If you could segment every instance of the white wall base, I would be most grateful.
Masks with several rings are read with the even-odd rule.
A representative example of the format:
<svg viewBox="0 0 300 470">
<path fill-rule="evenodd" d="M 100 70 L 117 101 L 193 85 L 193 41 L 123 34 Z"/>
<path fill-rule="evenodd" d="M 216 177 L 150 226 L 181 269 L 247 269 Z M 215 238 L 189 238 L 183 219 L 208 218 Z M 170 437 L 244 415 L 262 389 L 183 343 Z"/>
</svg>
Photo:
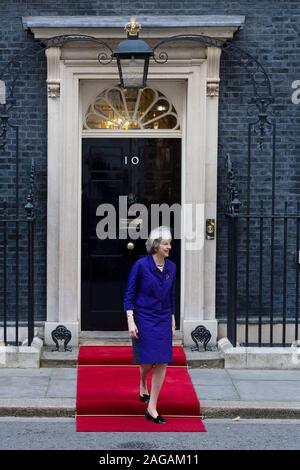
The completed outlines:
<svg viewBox="0 0 300 470">
<path fill-rule="evenodd" d="M 232 369 L 257 369 L 264 370 L 268 369 L 279 370 L 286 370 L 295 369 L 300 370 L 300 349 L 297 345 L 290 347 L 233 347 L 227 338 L 223 338 L 218 343 L 218 347 L 224 353 L 225 368 Z"/>
<path fill-rule="evenodd" d="M 195 344 L 193 340 L 192 341 L 191 333 L 197 326 L 202 325 L 209 330 L 212 336 L 210 341 L 209 344 L 211 346 L 215 345 L 217 341 L 218 325 L 218 324 L 217 320 L 183 320 L 183 338 L 184 346 L 196 345 Z"/>
<path fill-rule="evenodd" d="M 68 344 L 68 346 L 78 346 L 79 342 L 79 323 L 77 322 L 67 322 L 61 321 L 63 322 L 45 322 L 45 338 L 44 342 L 46 346 L 53 346 L 55 349 L 55 344 L 52 338 L 51 334 L 54 329 L 59 325 L 62 325 L 66 327 L 71 332 L 72 336 L 71 340 Z M 61 347 L 64 343 L 64 341 L 58 341 L 58 342 Z"/>
<path fill-rule="evenodd" d="M 0 368 L 40 368 L 40 361 L 41 353 L 43 342 L 40 338 L 34 338 L 30 347 L 25 345 L 21 346 L 0 346 Z M 26 344 L 26 341 L 23 343 Z"/>
</svg>

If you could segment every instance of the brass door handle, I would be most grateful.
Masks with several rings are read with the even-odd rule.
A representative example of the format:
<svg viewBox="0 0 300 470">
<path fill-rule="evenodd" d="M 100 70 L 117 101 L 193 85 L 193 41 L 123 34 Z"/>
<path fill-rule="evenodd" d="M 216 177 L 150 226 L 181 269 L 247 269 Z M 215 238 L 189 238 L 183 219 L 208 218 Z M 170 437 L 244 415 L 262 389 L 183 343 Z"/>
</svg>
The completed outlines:
<svg viewBox="0 0 300 470">
<path fill-rule="evenodd" d="M 130 252 L 131 251 L 134 249 L 134 243 L 130 242 L 127 244 L 127 248 Z"/>
</svg>

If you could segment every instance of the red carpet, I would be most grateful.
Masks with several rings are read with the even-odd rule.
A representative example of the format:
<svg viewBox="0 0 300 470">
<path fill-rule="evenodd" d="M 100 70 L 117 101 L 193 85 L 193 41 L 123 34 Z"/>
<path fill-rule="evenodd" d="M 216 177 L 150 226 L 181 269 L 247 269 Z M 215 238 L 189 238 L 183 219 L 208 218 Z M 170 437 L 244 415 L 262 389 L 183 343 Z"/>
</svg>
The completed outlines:
<svg viewBox="0 0 300 470">
<path fill-rule="evenodd" d="M 200 418 L 200 405 L 186 368 L 186 360 L 183 348 L 179 346 L 173 346 L 173 362 L 167 369 L 166 377 L 158 401 L 158 412 L 167 419 L 166 425 L 159 425 L 144 419 L 144 413 L 147 405 L 139 401 L 139 365 L 133 365 L 132 356 L 132 348 L 128 346 L 82 346 L 79 353 L 78 367 L 76 428 L 78 432 L 130 431 L 141 432 L 160 432 L 185 431 L 204 432 L 205 428 Z M 151 372 L 148 384 L 150 389 Z"/>
</svg>

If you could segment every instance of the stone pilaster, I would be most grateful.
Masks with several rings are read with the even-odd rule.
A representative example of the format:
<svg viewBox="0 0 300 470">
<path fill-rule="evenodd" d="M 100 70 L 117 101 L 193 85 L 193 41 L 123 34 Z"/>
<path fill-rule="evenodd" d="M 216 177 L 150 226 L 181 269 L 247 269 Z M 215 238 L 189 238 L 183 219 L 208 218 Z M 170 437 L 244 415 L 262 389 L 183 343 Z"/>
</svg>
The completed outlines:
<svg viewBox="0 0 300 470">
<path fill-rule="evenodd" d="M 47 295 L 47 322 L 59 321 L 59 307 L 58 303 L 59 283 L 59 274 L 58 270 L 59 262 L 59 231 L 58 227 L 59 213 L 59 173 L 61 150 L 61 123 L 60 100 L 60 62 L 61 50 L 58 46 L 46 50 L 48 73 L 47 79 L 48 89 L 48 143 L 47 154 L 48 164 L 47 183 L 48 187 L 47 198 Z"/>
<path fill-rule="evenodd" d="M 205 170 L 206 174 L 205 187 L 205 218 L 215 219 L 215 239 L 205 239 L 205 266 L 204 270 L 205 276 L 204 295 L 205 311 L 205 320 L 211 321 L 215 320 L 216 314 L 216 249 L 217 187 L 217 167 L 218 145 L 218 117 L 219 95 L 219 83 L 220 79 L 219 74 L 221 50 L 215 47 L 207 47 L 207 87 L 206 110 L 206 157 Z"/>
</svg>

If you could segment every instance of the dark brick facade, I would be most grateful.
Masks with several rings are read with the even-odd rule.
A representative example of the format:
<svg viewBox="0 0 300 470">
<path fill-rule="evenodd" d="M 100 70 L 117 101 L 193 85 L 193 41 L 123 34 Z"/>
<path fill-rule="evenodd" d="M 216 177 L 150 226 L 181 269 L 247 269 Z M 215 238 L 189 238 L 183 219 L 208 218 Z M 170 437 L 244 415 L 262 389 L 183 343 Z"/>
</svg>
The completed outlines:
<svg viewBox="0 0 300 470">
<path fill-rule="evenodd" d="M 1 68 L 17 53 L 28 45 L 37 46 L 31 34 L 23 31 L 21 16 L 56 15 L 130 15 L 202 15 L 246 15 L 245 27 L 235 35 L 235 43 L 258 59 L 264 66 L 271 79 L 275 100 L 270 119 L 277 118 L 276 209 L 282 212 L 284 200 L 288 201 L 290 210 L 294 210 L 300 191 L 300 139 L 299 135 L 300 107 L 291 102 L 292 82 L 300 79 L 300 4 L 298 0 L 281 0 L 201 1 L 139 1 L 129 0 L 109 2 L 93 0 L 70 1 L 0 0 L 0 64 Z M 46 77 L 46 62 L 43 54 L 27 64 L 17 85 L 16 92 L 17 103 L 12 122 L 20 125 L 21 158 L 20 175 L 20 212 L 22 212 L 28 188 L 31 156 L 36 160 L 36 189 L 35 198 L 37 205 L 35 287 L 36 305 L 36 319 L 45 320 L 46 310 L 46 214 L 47 192 L 47 102 L 45 81 Z M 224 317 L 226 310 L 227 273 L 226 268 L 227 225 L 224 216 L 224 199 L 226 195 L 226 180 L 225 155 L 229 153 L 238 170 L 238 184 L 241 200 L 245 203 L 247 176 L 247 101 L 251 94 L 250 84 L 242 68 L 230 59 L 223 57 L 221 69 L 220 111 L 219 139 L 220 145 L 218 176 L 217 309 L 217 317 Z M 251 172 L 251 208 L 256 207 L 262 197 L 269 204 L 271 181 L 271 164 L 268 144 L 262 152 L 254 151 Z M 6 198 L 13 206 L 14 184 L 14 166 L 12 162 L 14 143 L 10 133 L 7 151 L 0 159 L 0 173 L 1 201 Z M 251 272 L 255 279 L 255 265 Z M 27 293 L 24 283 L 22 295 Z M 291 240 L 296 239 L 293 231 Z M 288 273 L 291 277 L 293 283 L 293 273 Z M 254 248 L 257 240 L 253 238 Z M 280 304 L 280 295 L 276 299 Z"/>
</svg>

